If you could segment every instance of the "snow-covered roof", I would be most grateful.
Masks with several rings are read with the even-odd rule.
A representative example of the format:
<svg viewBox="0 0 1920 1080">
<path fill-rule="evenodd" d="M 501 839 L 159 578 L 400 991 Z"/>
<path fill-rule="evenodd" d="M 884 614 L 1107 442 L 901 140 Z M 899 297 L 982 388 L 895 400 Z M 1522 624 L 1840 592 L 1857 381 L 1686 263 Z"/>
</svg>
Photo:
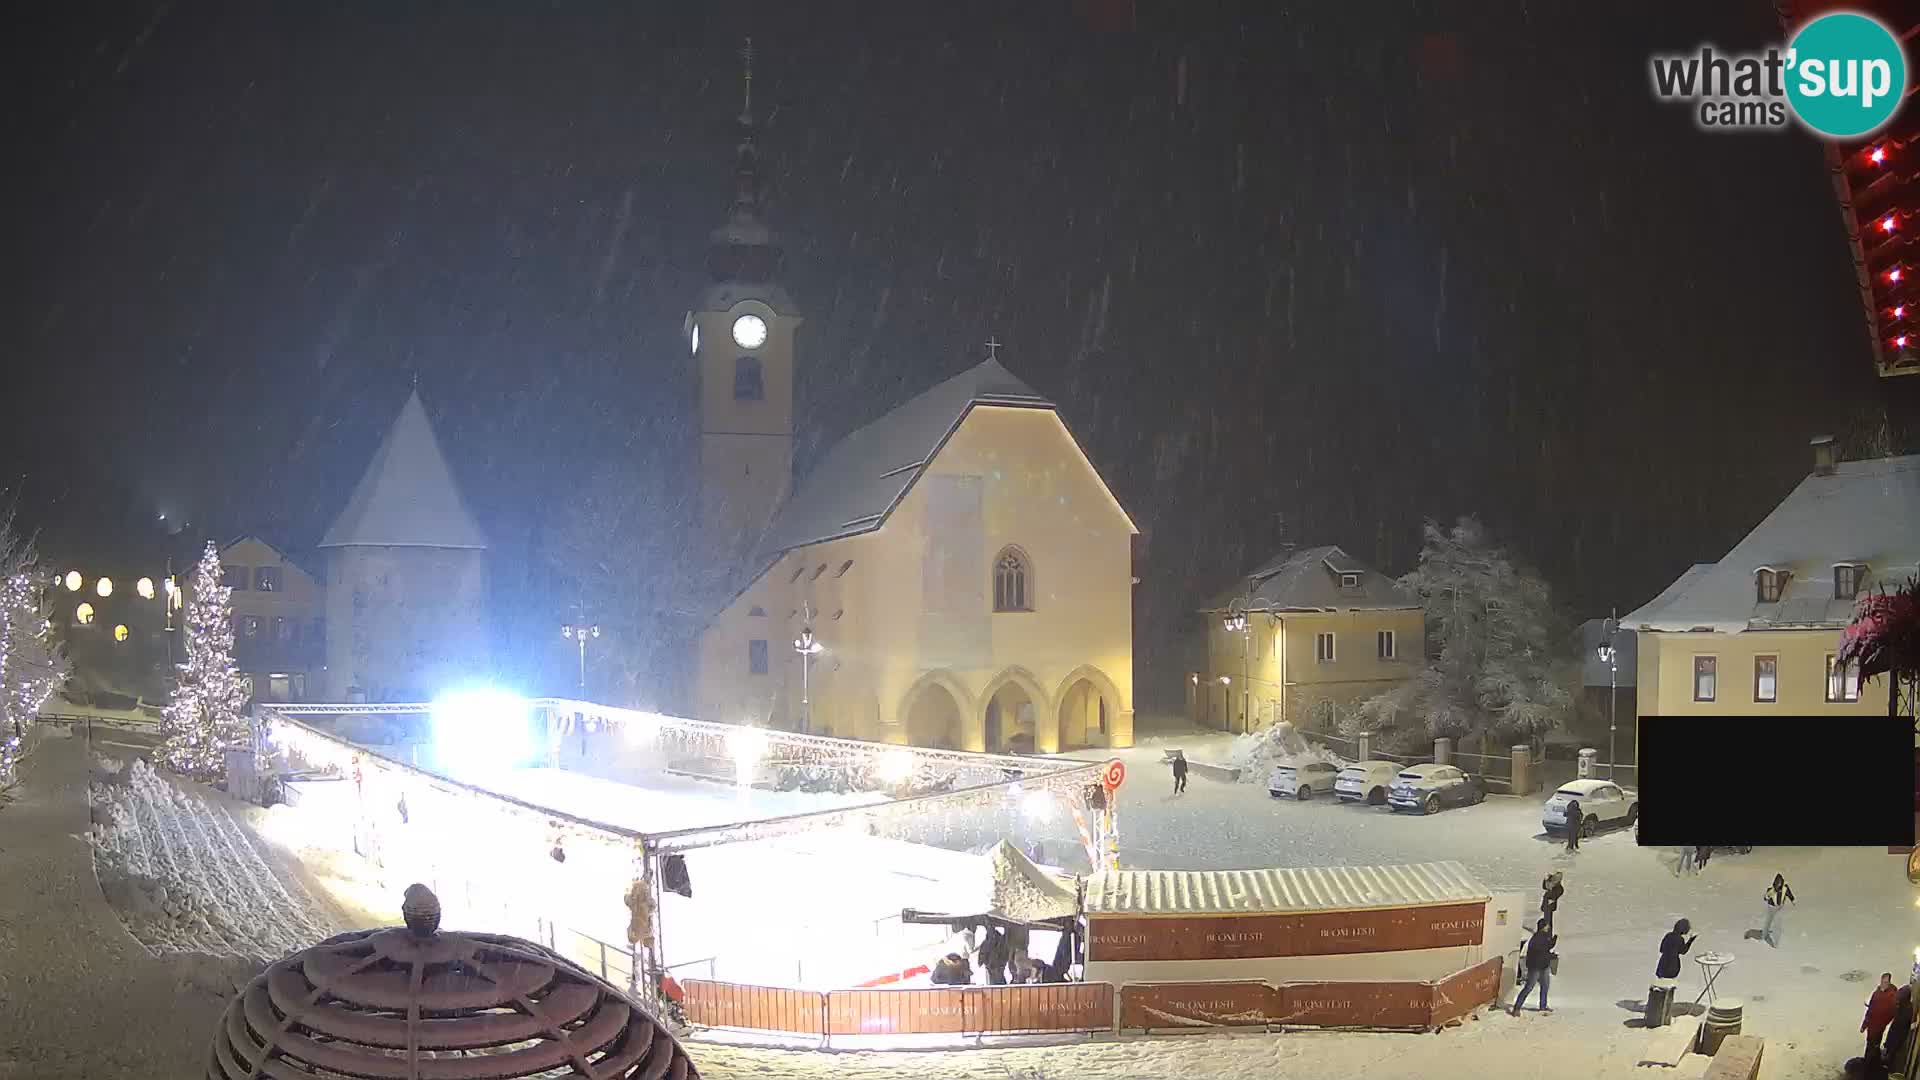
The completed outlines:
<svg viewBox="0 0 1920 1080">
<path fill-rule="evenodd" d="M 1623 627 L 1636 630 L 1682 632 L 1700 630 L 1734 633 L 1750 630 L 1844 627 L 1853 615 L 1854 599 L 1834 597 L 1833 566 L 1860 563 L 1868 568 L 1858 587 L 1865 592 L 1880 583 L 1895 584 L 1920 571 L 1920 455 L 1838 463 L 1831 474 L 1815 473 L 1804 478 L 1770 514 L 1717 563 L 1696 565 L 1648 604 L 1622 618 Z M 1762 568 L 1791 574 L 1778 601 L 1760 603 L 1755 574 Z"/>
<path fill-rule="evenodd" d="M 417 394 L 412 392 L 371 461 L 347 505 L 328 530 L 318 547 L 378 546 L 486 549 L 486 539 L 466 508 Z"/>
<path fill-rule="evenodd" d="M 976 404 L 1052 409 L 1053 405 L 991 358 L 927 390 L 838 441 L 779 510 L 757 552 L 750 571 L 756 575 L 781 554 L 796 547 L 877 530 Z"/>
<path fill-rule="evenodd" d="M 1329 545 L 1286 551 L 1249 574 L 1233 588 L 1217 595 L 1207 611 L 1225 611 L 1230 605 L 1252 611 L 1286 612 L 1291 611 L 1384 610 L 1418 608 L 1418 602 L 1394 580 L 1372 569 L 1337 546 Z M 1356 587 L 1342 587 L 1342 574 L 1355 574 L 1359 579 Z"/>
<path fill-rule="evenodd" d="M 1003 840 L 994 847 L 987 857 L 991 868 L 991 886 L 987 906 L 981 910 L 1018 922 L 1040 922 L 1052 919 L 1073 917 L 1080 912 L 1077 890 L 1070 880 L 1057 877 L 1041 869 L 1015 847 Z"/>
<path fill-rule="evenodd" d="M 1388 866 L 1205 871 L 1112 870 L 1096 872 L 1087 882 L 1085 908 L 1088 915 L 1248 914 L 1427 906 L 1488 900 L 1492 892 L 1457 861 Z"/>
</svg>

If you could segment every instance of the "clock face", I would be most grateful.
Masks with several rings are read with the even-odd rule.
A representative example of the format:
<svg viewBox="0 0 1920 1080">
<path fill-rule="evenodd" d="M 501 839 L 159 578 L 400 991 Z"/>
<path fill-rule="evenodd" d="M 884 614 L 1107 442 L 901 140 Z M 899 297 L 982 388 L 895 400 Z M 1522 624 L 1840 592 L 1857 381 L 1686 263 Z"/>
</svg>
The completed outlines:
<svg viewBox="0 0 1920 1080">
<path fill-rule="evenodd" d="M 732 331 L 735 342 L 742 348 L 755 349 L 764 344 L 767 338 L 767 328 L 765 323 L 760 317 L 750 314 L 741 316 L 734 322 Z"/>
<path fill-rule="evenodd" d="M 690 348 L 692 353 L 698 354 L 700 346 L 700 332 L 699 327 L 696 323 L 692 328 L 690 336 Z"/>
</svg>

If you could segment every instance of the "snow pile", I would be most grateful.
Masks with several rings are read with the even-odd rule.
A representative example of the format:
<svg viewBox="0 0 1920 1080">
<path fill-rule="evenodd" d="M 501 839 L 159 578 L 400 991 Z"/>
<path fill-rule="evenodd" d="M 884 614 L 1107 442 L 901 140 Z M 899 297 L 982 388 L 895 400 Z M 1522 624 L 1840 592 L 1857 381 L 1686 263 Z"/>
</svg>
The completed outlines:
<svg viewBox="0 0 1920 1080">
<path fill-rule="evenodd" d="M 1265 784 L 1274 766 L 1283 764 L 1296 765 L 1312 762 L 1327 762 L 1343 769 L 1352 762 L 1325 748 L 1310 743 L 1288 722 L 1282 721 L 1262 730 L 1237 737 L 1230 746 L 1228 764 L 1239 769 L 1239 782 Z"/>
<path fill-rule="evenodd" d="M 290 875 L 276 872 L 222 802 L 200 791 L 184 789 L 140 759 L 123 769 L 103 759 L 91 785 L 93 865 L 103 893 L 133 937 L 154 954 L 189 953 L 263 961 L 309 946 L 339 931 L 323 905 Z"/>
</svg>

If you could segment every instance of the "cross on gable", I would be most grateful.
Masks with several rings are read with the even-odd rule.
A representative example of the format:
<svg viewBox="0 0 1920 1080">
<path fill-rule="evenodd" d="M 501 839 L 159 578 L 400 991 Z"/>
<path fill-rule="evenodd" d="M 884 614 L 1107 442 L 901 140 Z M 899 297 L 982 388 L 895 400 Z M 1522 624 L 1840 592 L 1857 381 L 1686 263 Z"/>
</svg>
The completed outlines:
<svg viewBox="0 0 1920 1080">
<path fill-rule="evenodd" d="M 985 343 L 988 350 L 988 359 L 993 360 L 997 359 L 997 349 L 1002 345 L 996 337 L 991 336 Z"/>
</svg>

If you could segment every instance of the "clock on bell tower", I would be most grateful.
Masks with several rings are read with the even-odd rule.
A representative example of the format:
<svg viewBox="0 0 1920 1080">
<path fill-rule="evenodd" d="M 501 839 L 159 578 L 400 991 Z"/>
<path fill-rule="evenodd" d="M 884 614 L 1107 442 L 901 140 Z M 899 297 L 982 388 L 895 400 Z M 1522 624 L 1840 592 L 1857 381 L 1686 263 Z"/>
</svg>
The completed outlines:
<svg viewBox="0 0 1920 1080">
<path fill-rule="evenodd" d="M 804 320 L 779 282 L 784 257 L 777 238 L 763 221 L 752 108 L 752 55 L 750 38 L 743 49 L 745 99 L 739 122 L 733 200 L 726 223 L 711 232 L 706 261 L 710 282 L 686 318 L 685 335 L 694 365 L 699 427 L 698 461 L 703 539 L 710 553 L 731 560 L 744 556 L 759 539 L 790 491 L 792 467 L 795 332 Z"/>
</svg>

